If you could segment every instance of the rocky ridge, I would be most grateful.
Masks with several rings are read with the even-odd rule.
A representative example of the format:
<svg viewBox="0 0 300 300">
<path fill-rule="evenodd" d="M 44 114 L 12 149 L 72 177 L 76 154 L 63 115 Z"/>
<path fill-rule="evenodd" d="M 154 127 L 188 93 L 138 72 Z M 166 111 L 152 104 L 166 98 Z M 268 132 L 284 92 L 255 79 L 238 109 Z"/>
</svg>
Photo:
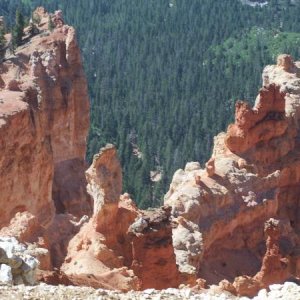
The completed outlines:
<svg viewBox="0 0 300 300">
<path fill-rule="evenodd" d="M 277 66 L 267 66 L 263 72 L 264 85 L 258 95 L 254 108 L 245 102 L 238 101 L 236 105 L 235 123 L 229 126 L 227 132 L 219 134 L 216 138 L 212 157 L 203 170 L 198 163 L 187 163 L 185 170 L 178 170 L 175 174 L 169 190 L 165 197 L 165 204 L 171 206 L 174 220 L 178 225 L 173 231 L 173 242 L 177 262 L 181 271 L 193 276 L 204 278 L 211 284 L 220 282 L 224 278 L 233 281 L 237 275 L 254 276 L 260 269 L 264 271 L 264 262 L 265 246 L 264 224 L 271 218 L 279 219 L 281 230 L 279 240 L 281 254 L 287 259 L 286 266 L 289 270 L 280 279 L 274 271 L 273 283 L 286 280 L 290 276 L 299 276 L 299 270 L 297 266 L 299 241 L 298 196 L 300 181 L 298 127 L 300 100 L 299 62 L 294 63 L 290 56 L 283 55 L 278 58 Z M 231 292 L 239 293 L 240 288 L 236 286 Z M 259 288 L 268 285 L 259 280 Z M 268 284 L 273 281 L 269 278 Z"/>
<path fill-rule="evenodd" d="M 169 287 L 177 287 L 179 283 L 172 241 L 172 228 L 169 220 L 170 212 L 165 208 L 149 211 L 139 211 L 127 193 L 121 196 L 122 178 L 122 173 L 120 164 L 117 158 L 116 149 L 113 145 L 107 145 L 95 156 L 91 166 L 86 172 L 88 184 L 87 189 L 94 200 L 94 213 L 89 222 L 82 226 L 79 232 L 70 242 L 68 248 L 68 254 L 62 267 L 63 272 L 76 280 L 88 282 L 90 286 L 123 290 L 153 288 L 161 289 Z M 89 280 L 87 276 L 92 273 L 94 277 Z"/>
<path fill-rule="evenodd" d="M 33 12 L 41 20 L 38 26 L 38 34 L 32 36 L 28 34 L 24 39 L 24 44 L 16 49 L 13 55 L 9 50 L 0 67 L 1 96 L 0 107 L 0 148 L 1 152 L 0 169 L 0 175 L 2 179 L 0 184 L 1 200 L 6 202 L 5 207 L 0 208 L 1 226 L 7 225 L 16 212 L 27 211 L 38 217 L 41 224 L 47 226 L 53 219 L 55 212 L 62 213 L 68 212 L 79 216 L 83 213 L 90 214 L 91 210 L 88 196 L 85 191 L 86 182 L 84 175 L 85 166 L 86 138 L 89 126 L 89 104 L 86 81 L 80 57 L 80 51 L 77 44 L 74 28 L 57 22 L 59 12 L 51 16 L 57 25 L 53 32 L 47 31 L 49 15 L 42 7 Z"/>
<path fill-rule="evenodd" d="M 300 174 L 299 145 L 300 93 L 300 62 L 294 62 L 289 55 L 280 55 L 276 66 L 266 66 L 263 75 L 263 84 L 253 108 L 248 103 L 237 101 L 235 123 L 230 125 L 226 133 L 219 134 L 216 138 L 212 157 L 202 169 L 198 162 L 191 162 L 175 173 L 163 207 L 144 211 L 138 209 L 128 194 L 122 194 L 122 172 L 116 149 L 112 144 L 100 149 L 87 172 L 84 160 L 89 114 L 87 88 L 74 29 L 64 24 L 62 13 L 49 14 L 41 7 L 34 12 L 41 20 L 34 35 L 27 34 L 22 45 L 13 53 L 7 53 L 0 67 L 0 151 L 0 196 L 0 235 L 14 237 L 26 244 L 40 262 L 38 279 L 49 284 L 84 285 L 99 289 L 82 288 L 82 291 L 100 296 L 128 297 L 108 290 L 147 290 L 143 293 L 128 292 L 131 297 L 171 297 L 210 299 L 209 293 L 219 293 L 221 299 L 235 299 L 233 295 L 253 297 L 259 292 L 266 299 L 268 291 L 260 292 L 272 284 L 298 279 L 300 270 L 299 255 L 299 225 L 298 209 Z M 12 290 L 17 293 L 27 292 L 35 298 L 34 292 L 47 299 L 42 289 L 62 293 L 62 298 L 73 292 L 82 293 L 75 287 L 50 287 L 43 284 L 32 288 L 20 286 Z M 49 17 L 55 25 L 54 31 L 47 30 Z M 289 288 L 299 291 L 293 283 L 287 283 L 281 289 Z M 158 292 L 165 288 L 181 288 Z"/>
<path fill-rule="evenodd" d="M 40 262 L 40 268 L 46 270 L 59 266 L 63 262 L 69 237 L 78 230 L 79 220 L 83 215 L 91 215 L 92 211 L 90 199 L 86 191 L 85 166 L 86 139 L 89 127 L 89 103 L 86 80 L 84 74 L 74 28 L 64 24 L 61 11 L 49 15 L 41 6 L 32 14 L 40 20 L 33 34 L 26 27 L 22 45 L 13 51 L 9 46 L 0 65 L 0 174 L 1 178 L 0 187 L 0 226 L 1 236 L 15 236 L 20 242 L 29 244 L 34 251 Z M 53 31 L 47 30 L 50 17 L 55 25 Z"/>
</svg>

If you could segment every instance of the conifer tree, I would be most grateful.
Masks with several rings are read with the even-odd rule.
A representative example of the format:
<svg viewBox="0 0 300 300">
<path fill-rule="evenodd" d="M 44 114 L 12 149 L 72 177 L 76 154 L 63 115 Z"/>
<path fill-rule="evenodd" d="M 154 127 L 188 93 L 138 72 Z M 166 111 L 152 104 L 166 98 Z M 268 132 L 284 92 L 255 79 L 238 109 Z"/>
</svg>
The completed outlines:
<svg viewBox="0 0 300 300">
<path fill-rule="evenodd" d="M 51 16 L 49 16 L 48 25 L 48 30 L 52 32 L 54 30 L 55 26 L 55 25 L 52 20 Z"/>
<path fill-rule="evenodd" d="M 39 25 L 41 21 L 41 17 L 37 14 L 32 13 L 31 19 L 33 24 Z"/>
<path fill-rule="evenodd" d="M 16 14 L 15 25 L 13 29 L 12 36 L 13 42 L 13 46 L 16 47 L 21 45 L 23 36 L 24 36 L 24 29 L 25 23 L 24 18 L 21 12 L 17 9 Z"/>
<path fill-rule="evenodd" d="M 5 48 L 4 48 L 6 43 L 5 34 L 5 27 L 4 22 L 3 20 L 0 24 L 0 62 L 1 62 L 5 55 Z"/>
<path fill-rule="evenodd" d="M 4 23 L 0 23 L 0 51 L 5 45 L 5 30 Z"/>
</svg>

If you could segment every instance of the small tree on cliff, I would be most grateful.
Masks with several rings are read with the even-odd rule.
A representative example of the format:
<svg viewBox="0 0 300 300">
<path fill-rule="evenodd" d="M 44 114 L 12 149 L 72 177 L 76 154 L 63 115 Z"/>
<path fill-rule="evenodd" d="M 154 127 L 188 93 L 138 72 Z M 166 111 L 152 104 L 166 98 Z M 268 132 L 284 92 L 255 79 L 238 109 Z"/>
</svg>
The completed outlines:
<svg viewBox="0 0 300 300">
<path fill-rule="evenodd" d="M 16 12 L 16 22 L 12 32 L 12 38 L 13 46 L 16 47 L 20 45 L 21 45 L 23 36 L 24 36 L 24 29 L 25 23 L 24 18 L 20 11 L 18 9 Z"/>
<path fill-rule="evenodd" d="M 31 22 L 29 25 L 29 29 L 28 31 L 30 35 L 30 37 L 31 37 L 39 33 L 39 29 L 38 28 L 35 24 L 36 23 Z"/>
<path fill-rule="evenodd" d="M 33 24 L 38 25 L 41 23 L 41 18 L 38 14 L 32 13 L 31 20 Z"/>
<path fill-rule="evenodd" d="M 1 63 L 5 54 L 5 49 L 4 51 L 6 43 L 5 34 L 5 28 L 4 21 L 2 22 L 0 22 L 0 61 Z"/>
<path fill-rule="evenodd" d="M 6 42 L 5 37 L 5 29 L 4 24 L 1 24 L 0 22 L 0 51 L 3 47 L 4 48 Z"/>
<path fill-rule="evenodd" d="M 49 16 L 48 23 L 48 30 L 52 32 L 54 30 L 55 26 L 55 25 L 51 17 L 52 16 Z"/>
</svg>

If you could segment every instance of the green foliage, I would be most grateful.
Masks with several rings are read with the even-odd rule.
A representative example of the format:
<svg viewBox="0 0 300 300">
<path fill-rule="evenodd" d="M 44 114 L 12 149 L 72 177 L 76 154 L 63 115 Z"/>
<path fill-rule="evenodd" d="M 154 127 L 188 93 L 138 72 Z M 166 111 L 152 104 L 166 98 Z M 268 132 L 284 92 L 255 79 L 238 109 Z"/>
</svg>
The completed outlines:
<svg viewBox="0 0 300 300">
<path fill-rule="evenodd" d="M 17 9 L 16 12 L 16 16 L 15 25 L 12 32 L 12 36 L 13 46 L 16 47 L 20 46 L 22 42 L 22 39 L 24 35 L 24 29 L 25 23 L 24 18 L 21 12 Z"/>
<path fill-rule="evenodd" d="M 35 23 L 30 23 L 29 25 L 29 29 L 28 31 L 31 37 L 32 36 L 33 36 L 39 33 L 39 30 Z"/>
<path fill-rule="evenodd" d="M 106 143 L 111 142 L 117 145 L 124 172 L 124 190 L 132 194 L 141 207 L 155 206 L 160 204 L 175 170 L 183 167 L 187 161 L 196 161 L 205 162 L 210 156 L 214 135 L 226 128 L 233 118 L 234 104 L 237 99 L 246 99 L 253 103 L 261 82 L 261 73 L 264 66 L 274 62 L 276 55 L 281 52 L 292 54 L 296 58 L 300 58 L 299 42 L 300 24 L 299 19 L 300 1 L 280 0 L 271 0 L 267 6 L 254 8 L 243 4 L 238 0 L 191 0 L 185 1 L 145 0 L 141 1 L 133 0 L 76 0 L 76 5 L 71 5 L 69 0 L 23 0 L 22 12 L 28 15 L 37 5 L 43 5 L 50 10 L 63 9 L 66 22 L 74 26 L 77 30 L 87 76 L 91 101 L 91 127 L 88 144 L 88 160 Z M 12 25 L 12 14 L 21 3 L 16 0 L 0 0 L 0 15 L 5 15 Z M 163 169 L 163 176 L 161 182 L 155 183 L 150 180 L 150 171 Z M 137 149 L 143 154 L 141 159 L 136 154 Z"/>
<path fill-rule="evenodd" d="M 34 24 L 39 25 L 41 21 L 41 17 L 37 14 L 32 13 L 32 17 L 31 17 L 33 25 Z"/>
<path fill-rule="evenodd" d="M 5 37 L 5 28 L 4 24 L 0 24 L 0 50 L 4 47 L 6 42 Z"/>
<path fill-rule="evenodd" d="M 6 43 L 5 34 L 5 27 L 4 22 L 0 24 L 0 64 L 3 59 L 5 55 L 5 47 Z"/>
<path fill-rule="evenodd" d="M 263 57 L 271 57 L 274 62 L 276 57 L 287 50 L 296 50 L 300 47 L 300 32 L 282 32 L 278 30 L 267 30 L 263 28 L 253 27 L 245 34 L 240 38 L 230 38 L 226 40 L 221 44 L 210 48 L 213 53 L 214 59 L 213 63 L 218 61 L 218 59 L 221 55 L 223 60 L 227 62 L 234 61 L 237 66 L 239 66 L 245 62 L 250 63 L 253 58 L 251 53 L 256 53 L 256 55 L 260 55 Z M 297 57 L 300 53 L 296 51 L 295 56 Z M 226 71 L 228 72 L 229 65 L 228 63 Z"/>
<path fill-rule="evenodd" d="M 51 17 L 49 15 L 48 26 L 48 30 L 52 32 L 54 30 L 55 26 L 53 22 Z"/>
</svg>

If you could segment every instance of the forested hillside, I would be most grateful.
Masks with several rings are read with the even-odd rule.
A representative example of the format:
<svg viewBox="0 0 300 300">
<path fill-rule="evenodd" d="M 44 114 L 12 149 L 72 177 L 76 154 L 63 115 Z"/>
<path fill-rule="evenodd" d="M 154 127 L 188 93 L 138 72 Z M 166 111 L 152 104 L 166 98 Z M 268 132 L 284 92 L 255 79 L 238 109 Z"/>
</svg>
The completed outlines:
<svg viewBox="0 0 300 300">
<path fill-rule="evenodd" d="M 142 208 L 159 205 L 175 170 L 184 166 L 186 162 L 196 160 L 202 163 L 209 157 L 214 135 L 226 128 L 233 116 L 234 103 L 238 99 L 246 99 L 253 102 L 260 84 L 262 67 L 273 62 L 279 53 L 288 53 L 300 59 L 300 0 L 270 0 L 268 5 L 252 7 L 244 4 L 239 0 L 191 0 L 185 1 L 171 0 L 33 0 L 0 0 L 0 14 L 6 17 L 8 27 L 13 24 L 16 9 L 19 8 L 24 15 L 29 16 L 32 9 L 40 4 L 51 10 L 62 9 L 67 23 L 76 27 L 82 51 L 92 104 L 91 113 L 91 129 L 89 139 L 88 160 L 108 141 L 117 145 L 124 172 L 124 191 L 130 192 Z"/>
</svg>

